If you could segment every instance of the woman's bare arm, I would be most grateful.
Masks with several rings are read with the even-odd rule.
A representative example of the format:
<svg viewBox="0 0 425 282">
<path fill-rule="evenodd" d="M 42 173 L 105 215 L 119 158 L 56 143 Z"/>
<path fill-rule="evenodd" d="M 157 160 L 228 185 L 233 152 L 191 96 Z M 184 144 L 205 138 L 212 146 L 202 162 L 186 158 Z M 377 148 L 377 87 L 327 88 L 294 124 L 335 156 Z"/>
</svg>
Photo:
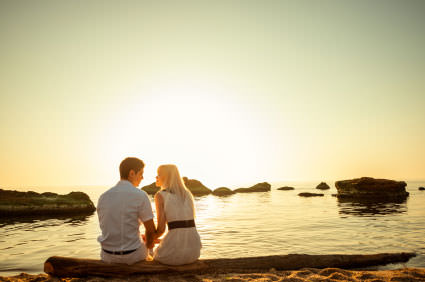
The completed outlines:
<svg viewBox="0 0 425 282">
<path fill-rule="evenodd" d="M 157 229 L 155 234 L 155 238 L 159 238 L 165 231 L 166 219 L 164 211 L 164 201 L 162 196 L 159 192 L 155 194 L 155 201 L 157 217 Z"/>
</svg>

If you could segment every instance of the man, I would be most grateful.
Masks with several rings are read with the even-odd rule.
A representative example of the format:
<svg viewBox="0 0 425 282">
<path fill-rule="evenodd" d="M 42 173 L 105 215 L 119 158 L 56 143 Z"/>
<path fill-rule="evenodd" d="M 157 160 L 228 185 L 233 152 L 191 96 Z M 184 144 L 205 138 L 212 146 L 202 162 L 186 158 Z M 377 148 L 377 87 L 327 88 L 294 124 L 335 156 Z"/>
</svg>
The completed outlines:
<svg viewBox="0 0 425 282">
<path fill-rule="evenodd" d="M 152 208 L 147 194 L 143 191 L 137 188 L 143 178 L 144 166 L 143 161 L 137 158 L 126 158 L 121 163 L 119 168 L 121 179 L 115 186 L 108 190 L 100 196 L 97 207 L 99 222 L 102 234 L 97 238 L 101 245 L 101 259 L 106 262 L 111 263 L 121 263 L 132 264 L 138 261 L 145 260 L 148 256 L 148 249 L 153 248 L 153 237 L 156 231 L 153 219 Z M 142 241 L 139 228 L 142 222 L 144 226 L 146 243 Z"/>
</svg>

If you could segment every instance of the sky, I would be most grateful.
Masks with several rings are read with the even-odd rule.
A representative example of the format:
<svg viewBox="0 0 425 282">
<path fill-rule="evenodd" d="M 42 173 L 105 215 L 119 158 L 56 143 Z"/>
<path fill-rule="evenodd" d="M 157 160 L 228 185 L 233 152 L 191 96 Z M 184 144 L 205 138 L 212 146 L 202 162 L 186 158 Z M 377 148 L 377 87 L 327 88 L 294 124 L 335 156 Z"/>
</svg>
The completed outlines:
<svg viewBox="0 0 425 282">
<path fill-rule="evenodd" d="M 127 156 L 140 157 L 146 164 L 143 185 L 152 184 L 159 164 L 175 163 L 183 175 L 200 180 L 210 188 L 223 186 L 234 187 L 266 181 L 340 180 L 365 176 L 403 180 L 425 180 L 425 1 L 328 1 L 249 1 L 218 0 L 214 1 L 47 1 L 0 0 L 0 186 L 75 185 L 114 185 L 119 179 L 118 164 Z"/>
</svg>

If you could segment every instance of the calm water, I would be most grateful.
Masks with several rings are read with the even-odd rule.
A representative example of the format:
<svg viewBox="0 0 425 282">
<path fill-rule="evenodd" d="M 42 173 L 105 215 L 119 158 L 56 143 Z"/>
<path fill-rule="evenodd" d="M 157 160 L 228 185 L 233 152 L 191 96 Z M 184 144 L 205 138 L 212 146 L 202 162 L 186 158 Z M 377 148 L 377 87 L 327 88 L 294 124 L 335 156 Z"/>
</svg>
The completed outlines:
<svg viewBox="0 0 425 282">
<path fill-rule="evenodd" d="M 425 186 L 425 182 L 407 182 L 410 196 L 405 203 L 365 205 L 361 203 L 341 202 L 330 194 L 337 193 L 330 181 L 331 189 L 323 192 L 325 197 L 303 198 L 296 195 L 301 192 L 318 192 L 314 187 L 319 183 L 286 183 L 272 183 L 272 192 L 237 194 L 226 197 L 217 197 L 212 195 L 196 198 L 197 216 L 197 226 L 203 243 L 202 258 L 223 258 L 285 254 L 294 253 L 317 254 L 360 254 L 384 252 L 417 252 L 417 256 L 404 265 L 392 265 L 381 268 L 414 267 L 425 267 L 425 191 L 418 191 L 418 186 Z M 100 249 L 96 239 L 100 232 L 96 214 L 84 217 L 66 218 L 9 219 L 0 221 L 0 276 L 17 274 L 21 272 L 38 273 L 43 272 L 43 263 L 48 257 L 56 255 L 83 258 L 98 258 Z M 77 190 L 87 192 L 95 204 L 101 193 L 109 187 L 68 187 L 59 189 L 45 188 L 35 188 L 30 190 L 64 193 Z M 284 185 L 295 186 L 295 191 L 279 191 L 275 189 Z"/>
</svg>

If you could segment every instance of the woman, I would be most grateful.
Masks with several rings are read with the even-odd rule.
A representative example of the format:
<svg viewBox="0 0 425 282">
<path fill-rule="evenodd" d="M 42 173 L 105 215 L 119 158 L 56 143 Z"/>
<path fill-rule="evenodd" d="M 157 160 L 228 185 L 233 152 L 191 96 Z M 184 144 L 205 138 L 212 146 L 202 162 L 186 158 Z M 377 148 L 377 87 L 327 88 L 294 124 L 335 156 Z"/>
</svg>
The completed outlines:
<svg viewBox="0 0 425 282">
<path fill-rule="evenodd" d="M 155 194 L 155 200 L 157 216 L 157 230 L 155 238 L 160 237 L 165 231 L 165 225 L 168 224 L 168 232 L 154 252 L 153 259 L 164 264 L 173 265 L 179 265 L 191 263 L 197 260 L 200 255 L 201 244 L 200 237 L 196 229 L 194 220 L 195 216 L 194 202 L 192 194 L 186 187 L 182 179 L 176 166 L 171 165 L 161 165 L 158 169 L 158 174 L 156 180 L 156 186 L 162 189 Z"/>
</svg>

